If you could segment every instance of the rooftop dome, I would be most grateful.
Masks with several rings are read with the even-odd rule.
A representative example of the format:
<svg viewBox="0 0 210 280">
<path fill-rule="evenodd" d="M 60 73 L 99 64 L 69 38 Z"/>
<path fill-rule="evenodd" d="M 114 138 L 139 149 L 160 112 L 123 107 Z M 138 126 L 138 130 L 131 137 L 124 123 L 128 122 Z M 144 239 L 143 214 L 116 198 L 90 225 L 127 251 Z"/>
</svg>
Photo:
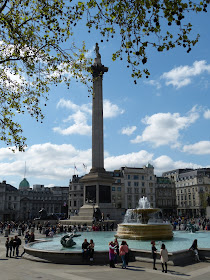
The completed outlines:
<svg viewBox="0 0 210 280">
<path fill-rule="evenodd" d="M 25 178 L 20 182 L 19 187 L 19 189 L 29 189 L 30 187 L 30 185 L 26 178 Z"/>
</svg>

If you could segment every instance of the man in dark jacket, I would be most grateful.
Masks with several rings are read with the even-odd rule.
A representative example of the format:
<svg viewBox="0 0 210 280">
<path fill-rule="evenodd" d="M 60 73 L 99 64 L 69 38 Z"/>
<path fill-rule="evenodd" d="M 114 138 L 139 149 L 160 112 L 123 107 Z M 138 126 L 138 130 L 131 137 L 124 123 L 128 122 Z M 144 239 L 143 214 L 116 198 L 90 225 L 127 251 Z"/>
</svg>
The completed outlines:
<svg viewBox="0 0 210 280">
<path fill-rule="evenodd" d="M 16 243 L 16 257 L 19 257 L 19 247 L 21 244 L 21 239 L 16 235 L 14 240 Z"/>
</svg>

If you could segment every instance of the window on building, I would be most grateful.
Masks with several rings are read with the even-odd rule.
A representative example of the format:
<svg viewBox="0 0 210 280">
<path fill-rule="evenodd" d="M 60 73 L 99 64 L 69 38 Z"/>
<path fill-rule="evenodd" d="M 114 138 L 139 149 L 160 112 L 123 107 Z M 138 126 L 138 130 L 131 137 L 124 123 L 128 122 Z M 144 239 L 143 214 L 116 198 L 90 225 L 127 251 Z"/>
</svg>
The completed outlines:
<svg viewBox="0 0 210 280">
<path fill-rule="evenodd" d="M 154 179 L 152 178 L 154 177 L 150 176 L 150 180 Z"/>
<path fill-rule="evenodd" d="M 132 193 L 132 189 L 131 188 L 127 188 L 127 193 Z"/>
<path fill-rule="evenodd" d="M 135 193 L 139 193 L 139 189 L 137 188 L 135 188 Z"/>
<path fill-rule="evenodd" d="M 128 186 L 131 186 L 131 182 L 129 180 L 128 182 Z"/>
<path fill-rule="evenodd" d="M 145 185 L 145 182 L 142 182 L 142 187 L 146 186 Z"/>
<path fill-rule="evenodd" d="M 133 178 L 134 180 L 138 180 L 139 178 L 139 176 L 138 175 L 134 175 Z"/>
<path fill-rule="evenodd" d="M 121 187 L 117 187 L 117 191 L 121 191 Z"/>
<path fill-rule="evenodd" d="M 77 186 L 74 186 L 74 190 L 77 190 Z"/>
<path fill-rule="evenodd" d="M 117 179 L 117 183 L 121 184 L 119 183 L 121 183 L 121 179 Z"/>
<path fill-rule="evenodd" d="M 77 202 L 75 200 L 74 202 L 74 207 L 76 207 L 77 206 Z"/>
<path fill-rule="evenodd" d="M 137 187 L 139 186 L 139 182 L 134 182 L 134 186 Z"/>
<path fill-rule="evenodd" d="M 147 193 L 145 192 L 145 188 L 142 188 L 142 194 L 143 194 Z"/>
<path fill-rule="evenodd" d="M 112 187 L 112 191 L 115 191 L 115 187 Z"/>
<path fill-rule="evenodd" d="M 11 200 L 11 196 L 9 196 L 9 200 Z"/>
<path fill-rule="evenodd" d="M 127 179 L 130 180 L 130 175 L 127 175 Z"/>
<path fill-rule="evenodd" d="M 144 180 L 144 175 L 142 175 L 142 180 Z"/>
</svg>

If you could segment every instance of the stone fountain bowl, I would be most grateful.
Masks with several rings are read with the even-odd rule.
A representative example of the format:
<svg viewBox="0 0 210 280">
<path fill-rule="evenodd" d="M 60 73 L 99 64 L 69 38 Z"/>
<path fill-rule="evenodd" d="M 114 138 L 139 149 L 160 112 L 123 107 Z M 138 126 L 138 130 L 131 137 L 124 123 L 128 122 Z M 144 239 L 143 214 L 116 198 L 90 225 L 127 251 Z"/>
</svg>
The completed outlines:
<svg viewBox="0 0 210 280">
<path fill-rule="evenodd" d="M 158 208 L 139 208 L 131 210 L 134 212 L 132 213 L 143 214 L 150 214 L 155 213 L 160 211 L 160 209 Z"/>
<path fill-rule="evenodd" d="M 118 224 L 117 234 L 115 236 L 122 239 L 143 240 L 170 240 L 173 238 L 173 234 L 172 227 L 170 224 L 158 223 L 160 224 L 150 224 L 130 223 L 121 223 L 123 224 Z"/>
</svg>

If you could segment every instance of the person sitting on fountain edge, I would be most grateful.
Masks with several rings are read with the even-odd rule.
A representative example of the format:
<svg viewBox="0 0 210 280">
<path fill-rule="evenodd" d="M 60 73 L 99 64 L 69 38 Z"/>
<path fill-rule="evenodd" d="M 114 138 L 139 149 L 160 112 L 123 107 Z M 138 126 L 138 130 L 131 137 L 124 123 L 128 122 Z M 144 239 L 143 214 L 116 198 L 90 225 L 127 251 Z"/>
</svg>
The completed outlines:
<svg viewBox="0 0 210 280">
<path fill-rule="evenodd" d="M 82 244 L 82 254 L 83 260 L 88 258 L 89 252 L 88 251 L 89 243 L 86 238 L 85 240 L 84 238 L 84 242 Z"/>
<path fill-rule="evenodd" d="M 191 250 L 194 252 L 196 260 L 197 261 L 199 262 L 200 261 L 198 252 L 197 239 L 195 239 L 192 244 L 192 246 L 188 249 Z"/>
</svg>

